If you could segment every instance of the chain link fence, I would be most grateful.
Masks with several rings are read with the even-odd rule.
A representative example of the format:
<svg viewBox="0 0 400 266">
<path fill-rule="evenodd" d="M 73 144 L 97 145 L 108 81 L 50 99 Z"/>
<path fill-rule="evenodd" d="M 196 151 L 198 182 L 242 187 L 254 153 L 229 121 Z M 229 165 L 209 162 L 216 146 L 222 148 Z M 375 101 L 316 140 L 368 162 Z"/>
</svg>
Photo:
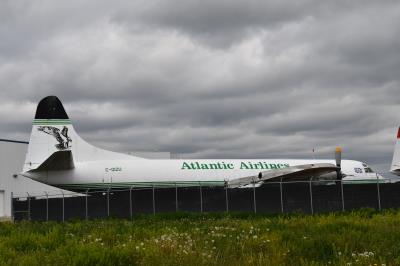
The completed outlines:
<svg viewBox="0 0 400 266">
<path fill-rule="evenodd" d="M 378 210 L 389 208 L 400 208 L 400 183 L 395 183 L 391 180 L 377 180 L 373 183 L 352 182 L 340 181 L 333 182 L 315 181 L 275 182 L 266 183 L 259 187 L 253 184 L 240 188 L 229 188 L 225 186 L 206 186 L 201 183 L 196 186 L 174 186 L 132 187 L 125 189 L 117 189 L 95 190 L 89 189 L 79 192 L 71 192 L 57 191 L 29 194 L 30 193 L 12 195 L 12 212 L 14 221 L 25 220 L 45 221 L 49 220 L 64 221 L 72 219 L 94 219 L 110 217 L 127 218 L 131 219 L 138 214 L 150 214 L 181 211 L 192 212 L 243 212 L 266 213 L 282 213 L 299 212 L 312 214 L 317 213 L 350 210 L 367 207 L 374 208 Z"/>
</svg>

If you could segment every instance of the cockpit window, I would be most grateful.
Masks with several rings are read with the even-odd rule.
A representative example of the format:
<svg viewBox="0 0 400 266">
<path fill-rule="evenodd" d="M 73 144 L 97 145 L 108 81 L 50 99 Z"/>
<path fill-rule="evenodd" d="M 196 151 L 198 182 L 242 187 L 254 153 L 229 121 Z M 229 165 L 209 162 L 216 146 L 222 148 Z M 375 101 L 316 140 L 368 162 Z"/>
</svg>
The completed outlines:
<svg viewBox="0 0 400 266">
<path fill-rule="evenodd" d="M 367 164 L 363 163 L 362 162 L 362 166 L 364 167 L 364 172 L 367 173 L 375 173 Z"/>
<path fill-rule="evenodd" d="M 356 174 L 357 173 L 362 173 L 362 171 L 363 173 L 362 168 L 354 168 Z"/>
<path fill-rule="evenodd" d="M 366 167 L 365 169 L 364 167 L 365 173 L 374 173 L 374 172 L 370 167 Z"/>
</svg>

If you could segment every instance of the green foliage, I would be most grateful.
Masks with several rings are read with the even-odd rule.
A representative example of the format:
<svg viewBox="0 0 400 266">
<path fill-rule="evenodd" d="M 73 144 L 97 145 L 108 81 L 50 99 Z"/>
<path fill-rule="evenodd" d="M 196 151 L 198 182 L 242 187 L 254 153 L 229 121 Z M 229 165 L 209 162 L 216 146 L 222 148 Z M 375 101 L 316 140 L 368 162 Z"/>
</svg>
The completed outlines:
<svg viewBox="0 0 400 266">
<path fill-rule="evenodd" d="M 258 215 L 246 213 L 211 213 L 207 214 L 189 213 L 178 213 L 136 216 L 132 221 L 117 219 L 85 221 L 72 221 L 64 223 L 48 222 L 36 222 L 0 223 L 0 265 L 208 265 L 366 265 L 400 265 L 400 229 L 400 211 L 394 210 L 379 212 L 372 209 L 363 209 L 354 212 L 323 214 L 311 216 L 299 213 L 287 215 Z"/>
</svg>

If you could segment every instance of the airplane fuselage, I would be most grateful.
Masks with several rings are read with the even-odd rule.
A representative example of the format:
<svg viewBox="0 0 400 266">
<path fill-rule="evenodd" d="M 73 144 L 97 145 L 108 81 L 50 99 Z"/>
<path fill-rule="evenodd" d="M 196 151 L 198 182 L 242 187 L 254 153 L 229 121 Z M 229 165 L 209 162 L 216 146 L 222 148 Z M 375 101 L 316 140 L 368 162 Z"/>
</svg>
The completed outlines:
<svg viewBox="0 0 400 266">
<path fill-rule="evenodd" d="M 135 187 L 139 186 L 144 187 L 156 185 L 178 186 L 195 185 L 204 185 L 223 186 L 227 181 L 245 176 L 254 176 L 261 172 L 293 166 L 297 165 L 319 163 L 329 163 L 334 164 L 335 160 L 309 160 L 275 159 L 271 160 L 261 159 L 223 159 L 205 160 L 200 159 L 196 160 L 114 160 L 92 161 L 76 163 L 75 168 L 71 170 L 61 171 L 53 171 L 26 173 L 29 177 L 54 186 L 65 188 L 91 188 L 114 187 Z M 345 176 L 344 180 L 358 180 L 383 178 L 375 173 L 365 173 L 365 168 L 362 162 L 350 160 L 342 160 L 342 172 Z"/>
</svg>

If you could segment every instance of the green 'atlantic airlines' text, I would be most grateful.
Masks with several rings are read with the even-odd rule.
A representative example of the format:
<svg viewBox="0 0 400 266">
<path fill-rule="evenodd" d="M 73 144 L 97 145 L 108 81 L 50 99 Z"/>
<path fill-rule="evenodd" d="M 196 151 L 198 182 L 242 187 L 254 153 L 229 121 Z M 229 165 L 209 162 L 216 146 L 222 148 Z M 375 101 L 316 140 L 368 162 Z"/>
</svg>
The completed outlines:
<svg viewBox="0 0 400 266">
<path fill-rule="evenodd" d="M 183 170 L 231 170 L 235 169 L 235 165 L 233 163 L 219 162 L 209 163 L 205 163 L 194 161 L 196 162 L 183 162 L 181 168 Z M 241 161 L 239 169 L 254 169 L 263 170 L 276 169 L 285 168 L 291 166 L 287 163 L 279 163 L 255 162 L 245 162 Z"/>
</svg>

